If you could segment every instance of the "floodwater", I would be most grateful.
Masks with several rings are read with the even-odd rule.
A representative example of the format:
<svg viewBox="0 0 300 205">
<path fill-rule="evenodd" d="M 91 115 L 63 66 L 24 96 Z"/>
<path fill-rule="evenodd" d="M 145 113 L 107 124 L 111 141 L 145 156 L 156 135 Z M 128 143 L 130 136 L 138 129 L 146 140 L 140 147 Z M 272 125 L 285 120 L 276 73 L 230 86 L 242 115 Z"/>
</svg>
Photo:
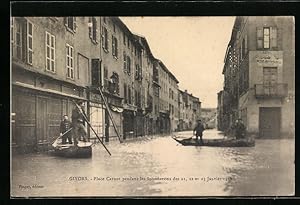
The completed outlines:
<svg viewBox="0 0 300 205">
<path fill-rule="evenodd" d="M 106 145 L 113 156 L 108 155 L 101 144 L 94 145 L 92 158 L 86 159 L 69 159 L 53 156 L 46 153 L 40 154 L 32 154 L 13 156 L 11 162 L 12 167 L 11 182 L 11 195 L 16 197 L 43 196 L 59 197 L 66 196 L 112 196 L 116 197 L 129 196 L 225 196 L 274 196 L 293 195 L 295 187 L 294 146 L 294 139 L 257 140 L 255 147 L 224 148 L 220 147 L 197 147 L 180 145 L 169 136 L 142 137 L 121 144 L 114 140 Z M 222 134 L 215 130 L 206 130 L 203 138 L 223 138 Z M 187 137 L 191 137 L 192 131 L 175 134 Z"/>
</svg>

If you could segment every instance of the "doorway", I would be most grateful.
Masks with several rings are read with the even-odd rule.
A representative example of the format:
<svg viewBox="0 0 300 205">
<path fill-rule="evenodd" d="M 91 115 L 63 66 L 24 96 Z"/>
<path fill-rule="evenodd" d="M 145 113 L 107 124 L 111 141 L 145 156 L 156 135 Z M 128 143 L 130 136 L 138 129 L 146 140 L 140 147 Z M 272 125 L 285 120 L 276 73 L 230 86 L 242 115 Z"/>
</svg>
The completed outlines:
<svg viewBox="0 0 300 205">
<path fill-rule="evenodd" d="M 281 108 L 279 107 L 260 107 L 259 110 L 259 137 L 264 138 L 278 138 L 280 137 L 281 119 Z"/>
</svg>

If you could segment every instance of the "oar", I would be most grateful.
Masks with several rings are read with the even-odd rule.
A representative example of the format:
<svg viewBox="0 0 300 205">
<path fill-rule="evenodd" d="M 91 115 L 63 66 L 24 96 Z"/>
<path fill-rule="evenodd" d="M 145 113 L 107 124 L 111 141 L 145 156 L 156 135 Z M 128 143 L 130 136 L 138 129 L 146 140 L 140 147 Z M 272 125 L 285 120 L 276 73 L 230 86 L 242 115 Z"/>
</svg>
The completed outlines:
<svg viewBox="0 0 300 205">
<path fill-rule="evenodd" d="M 100 138 L 96 132 L 93 128 L 92 126 L 85 115 L 82 111 L 78 104 L 73 100 L 73 102 L 79 110 L 80 112 L 83 116 L 85 120 L 94 133 L 101 143 L 106 150 L 109 154 L 110 155 L 111 155 L 110 151 L 109 151 Z"/>
<path fill-rule="evenodd" d="M 66 131 L 60 136 L 55 139 L 51 144 L 52 144 L 58 139 L 66 134 L 73 129 L 71 128 L 73 127 L 70 128 Z"/>
</svg>

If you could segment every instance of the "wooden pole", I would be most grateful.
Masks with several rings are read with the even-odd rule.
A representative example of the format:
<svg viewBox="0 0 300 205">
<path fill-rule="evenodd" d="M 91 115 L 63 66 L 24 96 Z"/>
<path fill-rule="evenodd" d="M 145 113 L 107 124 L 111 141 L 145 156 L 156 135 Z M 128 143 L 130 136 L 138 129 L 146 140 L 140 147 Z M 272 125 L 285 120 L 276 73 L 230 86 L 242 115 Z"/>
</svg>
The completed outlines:
<svg viewBox="0 0 300 205">
<path fill-rule="evenodd" d="M 72 130 L 72 127 L 70 128 L 66 131 L 60 136 L 55 139 L 51 144 L 52 144 L 58 139 L 66 134 Z"/>
<path fill-rule="evenodd" d="M 96 132 L 93 128 L 92 126 L 85 115 L 81 110 L 78 104 L 73 100 L 73 102 L 79 110 L 83 116 L 85 120 L 96 136 L 99 140 L 100 142 L 109 154 L 110 156 L 111 154 L 110 152 L 104 144 L 102 140 L 100 138 Z"/>
<path fill-rule="evenodd" d="M 110 111 L 110 109 L 107 102 L 106 103 L 106 99 L 105 99 L 103 94 L 100 88 L 98 86 L 98 91 L 99 91 L 102 98 L 104 102 L 110 118 L 113 124 L 113 126 L 117 135 L 117 136 L 121 144 L 122 142 L 122 140 L 121 139 L 115 123 L 113 119 L 112 115 Z"/>
</svg>

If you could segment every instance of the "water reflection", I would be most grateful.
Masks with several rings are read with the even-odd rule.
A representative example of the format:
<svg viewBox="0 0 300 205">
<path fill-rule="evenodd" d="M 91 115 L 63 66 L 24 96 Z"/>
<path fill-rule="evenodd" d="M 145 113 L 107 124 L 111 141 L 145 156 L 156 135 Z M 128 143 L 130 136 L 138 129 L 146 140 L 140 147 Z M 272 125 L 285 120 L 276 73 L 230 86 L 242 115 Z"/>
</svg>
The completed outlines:
<svg viewBox="0 0 300 205">
<path fill-rule="evenodd" d="M 187 147 L 179 145 L 169 136 L 163 136 L 155 138 L 146 137 L 137 141 L 127 142 L 121 144 L 117 142 L 111 142 L 107 145 L 113 156 L 107 154 L 100 144 L 93 147 L 93 155 L 91 159 L 70 159 L 60 158 L 44 154 L 35 154 L 15 156 L 12 161 L 12 193 L 16 196 L 136 196 L 204 196 L 249 195 L 283 195 L 292 194 L 294 189 L 294 140 L 258 140 L 255 147 L 232 148 L 212 147 Z M 204 132 L 204 138 L 221 138 L 224 136 L 217 132 L 212 130 Z M 46 188 L 26 190 L 19 188 L 19 185 L 39 184 Z M 75 175 L 89 178 L 83 181 L 68 180 Z M 190 137 L 191 132 L 179 133 L 186 137 Z M 122 181 L 123 177 L 140 179 Z M 107 180 L 106 177 L 119 178 L 122 180 Z M 170 180 L 154 179 L 158 177 L 163 178 L 173 178 Z M 106 180 L 94 180 L 94 178 L 103 178 Z"/>
</svg>

